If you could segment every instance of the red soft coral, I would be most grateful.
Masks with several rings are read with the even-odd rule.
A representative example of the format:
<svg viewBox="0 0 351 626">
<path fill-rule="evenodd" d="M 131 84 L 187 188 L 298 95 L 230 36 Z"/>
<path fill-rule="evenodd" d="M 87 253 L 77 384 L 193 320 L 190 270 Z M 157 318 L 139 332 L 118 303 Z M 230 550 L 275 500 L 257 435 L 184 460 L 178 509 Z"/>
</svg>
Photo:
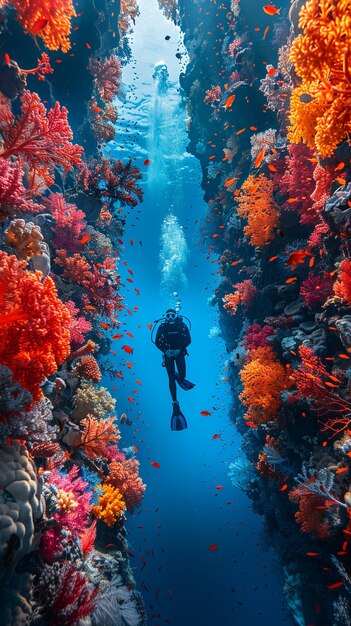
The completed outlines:
<svg viewBox="0 0 351 626">
<path fill-rule="evenodd" d="M 47 207 L 51 213 L 55 221 L 55 225 L 53 229 L 54 237 L 52 244 L 55 249 L 64 248 L 67 253 L 75 253 L 81 246 L 80 241 L 83 233 L 86 227 L 85 216 L 84 212 L 78 209 L 76 205 L 67 203 L 61 193 L 55 193 L 50 195 L 46 203 Z"/>
<path fill-rule="evenodd" d="M 351 305 L 351 261 L 345 259 L 340 263 L 339 270 L 338 279 L 334 285 L 334 291 L 335 295 L 345 300 Z"/>
<path fill-rule="evenodd" d="M 88 583 L 87 577 L 77 569 L 77 564 L 66 561 L 62 565 L 60 574 L 59 585 L 52 596 L 54 600 L 49 607 L 48 622 L 49 626 L 76 626 L 85 617 L 91 614 L 95 606 L 98 588 Z"/>
<path fill-rule="evenodd" d="M 142 189 L 135 184 L 143 177 L 140 170 L 129 161 L 124 165 L 121 160 L 116 161 L 102 157 L 97 161 L 92 161 L 87 165 L 84 166 L 79 174 L 79 181 L 85 191 L 99 199 L 104 198 L 112 206 L 117 200 L 123 208 L 123 206 L 129 206 L 133 207 L 142 201 L 143 195 Z"/>
<path fill-rule="evenodd" d="M 81 155 L 83 150 L 80 146 L 70 143 L 73 135 L 67 119 L 67 109 L 56 102 L 53 108 L 47 112 L 38 95 L 27 90 L 21 96 L 21 114 L 14 124 L 3 124 L 3 135 L 4 142 L 3 151 L 0 156 L 7 158 L 14 156 L 21 159 L 29 168 L 30 188 L 34 189 L 39 179 L 49 186 L 54 182 L 54 169 L 59 166 L 65 172 L 81 166 Z"/>
<path fill-rule="evenodd" d="M 146 487 L 139 475 L 139 462 L 135 459 L 126 459 L 122 461 L 113 461 L 109 466 L 109 475 L 107 479 L 113 486 L 117 488 L 122 495 L 129 512 L 133 512 L 136 507 L 140 506 Z"/>
<path fill-rule="evenodd" d="M 13 372 L 14 377 L 23 387 L 31 392 L 34 400 L 38 400 L 43 396 L 40 387 L 47 376 L 53 374 L 70 353 L 70 335 L 69 328 L 71 317 L 68 310 L 58 297 L 56 287 L 49 276 L 42 282 L 42 273 L 25 271 L 26 262 L 18 261 L 16 257 L 0 251 L 0 275 L 4 277 L 0 290 L 0 307 L 3 314 L 9 316 L 13 313 L 25 317 L 6 324 L 0 325 L 0 362 L 10 368 Z"/>
<path fill-rule="evenodd" d="M 313 176 L 313 166 L 311 162 L 313 155 L 312 151 L 304 143 L 298 144 L 289 144 L 288 148 L 289 156 L 285 157 L 286 169 L 284 175 L 280 178 L 279 185 L 282 193 L 289 196 L 284 208 L 291 210 L 297 210 L 301 216 L 307 212 L 312 204 L 310 198 L 314 187 Z"/>
<path fill-rule="evenodd" d="M 303 281 L 300 288 L 300 294 L 305 300 L 309 307 L 314 308 L 324 303 L 332 294 L 332 290 L 333 280 L 327 272 L 325 276 L 309 274 L 306 280 Z"/>
</svg>

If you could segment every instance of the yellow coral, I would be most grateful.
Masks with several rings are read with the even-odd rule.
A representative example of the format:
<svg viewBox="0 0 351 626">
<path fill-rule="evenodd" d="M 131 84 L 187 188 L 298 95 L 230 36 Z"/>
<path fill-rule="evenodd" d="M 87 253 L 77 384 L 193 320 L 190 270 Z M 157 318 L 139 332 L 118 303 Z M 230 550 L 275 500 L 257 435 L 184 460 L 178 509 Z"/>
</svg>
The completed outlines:
<svg viewBox="0 0 351 626">
<path fill-rule="evenodd" d="M 107 413 L 111 413 L 115 409 L 116 400 L 111 395 L 106 388 L 95 385 L 91 383 L 87 383 L 83 382 L 78 389 L 74 398 L 75 407 L 71 414 L 74 419 L 79 421 L 84 418 L 89 414 L 101 418 Z"/>
<path fill-rule="evenodd" d="M 261 424 L 276 418 L 281 402 L 280 394 L 290 386 L 289 380 L 284 367 L 278 360 L 273 350 L 269 347 L 262 347 L 251 351 L 249 360 L 240 372 L 240 377 L 243 384 L 243 390 L 239 397 L 242 402 L 248 409 L 245 418 L 252 421 L 256 424 Z"/>
<path fill-rule="evenodd" d="M 56 496 L 58 505 L 61 510 L 68 512 L 75 510 L 78 506 L 78 503 L 75 499 L 73 492 L 67 492 L 64 490 L 59 490 Z"/>
<path fill-rule="evenodd" d="M 244 228 L 244 232 L 253 246 L 262 246 L 268 244 L 274 237 L 274 232 L 278 225 L 279 219 L 279 212 L 273 198 L 273 182 L 265 177 L 262 173 L 257 177 L 250 175 L 246 180 L 241 187 L 240 194 L 237 199 L 238 205 L 237 212 L 239 216 L 247 219 L 248 223 Z"/>
<path fill-rule="evenodd" d="M 11 0 L 17 11 L 17 16 L 18 20 L 26 32 L 40 36 L 43 40 L 48 49 L 53 50 L 61 49 L 65 54 L 70 48 L 69 36 L 71 29 L 71 18 L 77 16 L 71 0 Z"/>
<path fill-rule="evenodd" d="M 316 148 L 321 157 L 331 156 L 340 142 L 347 137 L 351 131 L 351 75 L 349 67 L 349 61 L 351 53 L 351 0 L 309 0 L 300 12 L 299 27 L 304 30 L 304 34 L 297 37 L 292 44 L 290 56 L 296 72 L 302 79 L 301 84 L 294 90 L 291 100 L 288 139 L 295 143 L 303 141 L 312 148 Z"/>
<path fill-rule="evenodd" d="M 93 507 L 93 512 L 96 517 L 103 520 L 108 526 L 112 526 L 119 519 L 126 509 L 126 504 L 119 490 L 111 485 L 109 484 L 102 485 L 103 493 L 99 499 L 99 503 Z"/>
</svg>

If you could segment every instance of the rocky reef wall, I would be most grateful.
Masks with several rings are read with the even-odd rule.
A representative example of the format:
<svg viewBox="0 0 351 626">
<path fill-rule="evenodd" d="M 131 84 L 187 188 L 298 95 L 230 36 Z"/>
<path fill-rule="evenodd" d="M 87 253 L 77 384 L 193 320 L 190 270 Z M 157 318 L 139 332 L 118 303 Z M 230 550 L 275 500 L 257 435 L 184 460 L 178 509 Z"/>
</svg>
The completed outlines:
<svg viewBox="0 0 351 626">
<path fill-rule="evenodd" d="M 234 485 L 243 489 L 252 500 L 254 508 L 264 517 L 269 540 L 278 553 L 285 576 L 285 595 L 294 620 L 298 626 L 351 624 L 349 539 L 350 533 L 350 360 L 351 356 L 350 275 L 350 192 L 349 102 L 350 86 L 348 64 L 350 8 L 348 2 L 299 2 L 279 7 L 237 1 L 209 2 L 180 0 L 180 20 L 190 60 L 181 81 L 187 97 L 189 140 L 189 150 L 200 159 L 203 175 L 203 188 L 209 211 L 202 228 L 203 245 L 209 259 L 217 261 L 220 284 L 213 295 L 213 305 L 218 307 L 221 331 L 227 345 L 229 377 L 234 402 L 228 409 L 242 437 L 242 454 L 228 469 Z"/>
</svg>

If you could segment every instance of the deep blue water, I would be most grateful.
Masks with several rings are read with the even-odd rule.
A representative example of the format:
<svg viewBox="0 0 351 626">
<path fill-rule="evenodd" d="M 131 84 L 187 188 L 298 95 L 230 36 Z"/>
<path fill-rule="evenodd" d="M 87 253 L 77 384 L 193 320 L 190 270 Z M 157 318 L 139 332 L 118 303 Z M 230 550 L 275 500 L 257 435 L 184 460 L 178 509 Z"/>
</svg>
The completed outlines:
<svg viewBox="0 0 351 626">
<path fill-rule="evenodd" d="M 230 417 L 232 401 L 225 370 L 226 354 L 224 344 L 219 338 L 209 339 L 210 329 L 217 325 L 217 313 L 207 302 L 216 286 L 216 257 L 207 259 L 199 244 L 201 236 L 201 222 L 206 215 L 206 206 L 202 200 L 200 164 L 187 152 L 186 113 L 179 90 L 178 76 L 187 61 L 176 59 L 180 31 L 159 12 L 156 0 L 143 0 L 131 40 L 132 60 L 123 70 L 125 101 L 119 102 L 116 144 L 109 144 L 109 150 L 120 158 L 134 157 L 144 173 L 144 201 L 141 207 L 127 212 L 124 259 L 127 265 L 120 265 L 126 309 L 120 319 L 124 328 L 136 337 L 125 342 L 135 348 L 132 357 L 126 357 L 121 349 L 122 342 L 116 341 L 116 369 L 123 371 L 124 380 L 116 382 L 119 414 L 127 411 L 134 424 L 130 427 L 121 426 L 124 443 L 137 445 L 140 471 L 147 488 L 141 510 L 127 520 L 129 547 L 135 555 L 131 560 L 137 584 L 145 597 L 150 625 L 170 623 L 176 626 L 232 626 L 255 626 L 262 623 L 277 626 L 291 623 L 284 605 L 283 582 L 277 562 L 265 543 L 263 521 L 253 513 L 249 499 L 233 486 L 227 474 L 229 463 L 235 460 L 241 440 Z M 171 213 L 176 217 L 186 241 L 187 253 L 179 254 L 172 277 L 182 302 L 181 312 L 192 321 L 192 343 L 189 349 L 187 377 L 197 384 L 192 392 L 179 391 L 180 404 L 188 422 L 188 430 L 176 433 L 170 430 L 171 403 L 166 373 L 161 366 L 161 354 L 151 342 L 147 324 L 160 317 L 169 303 L 159 262 L 162 222 Z M 170 87 L 164 95 L 158 95 L 152 76 L 155 64 L 161 60 L 166 63 L 170 74 Z M 208 551 L 210 544 L 220 544 L 216 551 Z M 212 414 L 206 417 L 199 415 L 203 409 Z M 150 465 L 155 460 L 162 466 L 158 469 Z M 131 370 L 126 365 L 127 358 L 134 365 Z M 147 158 L 151 160 L 150 166 L 142 165 Z M 187 286 L 181 274 L 185 270 Z M 220 439 L 211 439 L 218 432 Z"/>
</svg>

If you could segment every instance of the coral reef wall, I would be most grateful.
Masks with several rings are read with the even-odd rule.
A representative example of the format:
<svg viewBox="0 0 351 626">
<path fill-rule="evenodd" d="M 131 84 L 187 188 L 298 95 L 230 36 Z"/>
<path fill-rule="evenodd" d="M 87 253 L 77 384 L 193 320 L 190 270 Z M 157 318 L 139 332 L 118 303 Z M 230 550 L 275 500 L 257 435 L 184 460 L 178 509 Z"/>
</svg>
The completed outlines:
<svg viewBox="0 0 351 626">
<path fill-rule="evenodd" d="M 27 625 L 139 626 L 146 624 L 146 612 L 131 571 L 124 520 L 140 504 L 145 490 L 134 449 L 123 448 L 118 423 L 118 402 L 103 385 L 119 376 L 109 359 L 112 341 L 119 328 L 119 314 L 124 306 L 119 291 L 118 263 L 123 253 L 121 237 L 125 221 L 124 207 L 133 207 L 142 201 L 139 170 L 131 162 L 103 156 L 105 143 L 113 140 L 123 61 L 128 57 L 128 33 L 138 12 L 135 1 L 99 0 L 93 2 L 6 0 L 0 3 L 1 52 L 0 57 L 0 484 L 0 621 L 4 626 Z"/>
<path fill-rule="evenodd" d="M 228 409 L 242 437 L 242 456 L 228 469 L 234 485 L 244 489 L 265 521 L 269 539 L 279 555 L 285 578 L 285 595 L 296 625 L 337 626 L 350 623 L 351 608 L 350 513 L 351 428 L 350 367 L 351 350 L 350 231 L 351 200 L 349 126 L 351 83 L 349 66 L 350 36 L 350 2 L 321 0 L 264 6 L 258 2 L 179 0 L 180 19 L 190 60 L 181 80 L 187 98 L 190 151 L 200 159 L 203 175 L 203 188 L 209 211 L 201 230 L 208 259 L 217 254 L 220 284 L 213 295 L 213 304 L 218 307 L 222 334 L 227 344 L 229 380 L 233 394 L 233 404 Z"/>
</svg>

